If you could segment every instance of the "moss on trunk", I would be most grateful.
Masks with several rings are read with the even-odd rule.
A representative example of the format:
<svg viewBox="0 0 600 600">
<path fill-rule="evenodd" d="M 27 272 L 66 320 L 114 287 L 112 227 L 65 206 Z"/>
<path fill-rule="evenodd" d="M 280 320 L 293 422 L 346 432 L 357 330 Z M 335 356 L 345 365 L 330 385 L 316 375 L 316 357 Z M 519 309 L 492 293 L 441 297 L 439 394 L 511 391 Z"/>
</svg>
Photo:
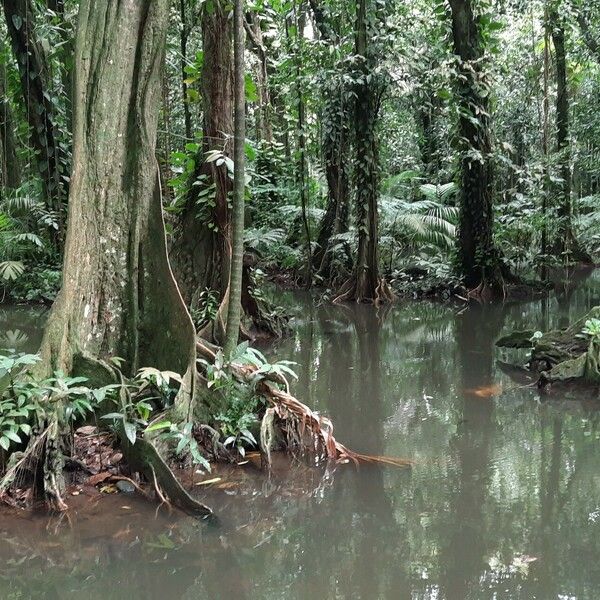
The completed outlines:
<svg viewBox="0 0 600 600">
<path fill-rule="evenodd" d="M 155 154 L 161 71 L 168 18 L 168 0 L 119 2 L 111 0 L 100 5 L 84 0 L 80 7 L 75 55 L 74 154 L 62 288 L 49 317 L 41 349 L 43 361 L 39 370 L 46 374 L 57 369 L 70 373 L 76 365 L 87 374 L 99 375 L 98 364 L 115 355 L 124 359 L 123 373 L 131 375 L 140 367 L 149 365 L 183 374 L 185 382 L 180 395 L 188 413 L 193 392 L 195 350 L 193 325 L 174 281 L 167 258 L 158 173 Z"/>
</svg>

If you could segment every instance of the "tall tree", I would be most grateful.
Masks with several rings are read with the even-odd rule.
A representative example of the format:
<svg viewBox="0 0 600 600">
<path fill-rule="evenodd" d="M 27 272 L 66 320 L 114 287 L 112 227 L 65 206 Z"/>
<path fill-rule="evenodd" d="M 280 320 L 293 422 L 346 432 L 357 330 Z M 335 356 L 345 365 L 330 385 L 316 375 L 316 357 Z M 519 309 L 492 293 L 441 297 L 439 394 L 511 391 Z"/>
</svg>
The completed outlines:
<svg viewBox="0 0 600 600">
<path fill-rule="evenodd" d="M 296 63 L 295 68 L 295 81 L 297 106 L 296 151 L 297 158 L 296 181 L 299 193 L 302 220 L 306 249 L 306 262 L 305 283 L 308 288 L 312 286 L 312 259 L 311 236 L 308 214 L 307 156 L 306 131 L 307 127 L 306 120 L 306 110 L 305 91 L 303 83 L 304 76 L 303 71 L 304 31 L 306 23 L 306 13 L 304 3 L 300 0 L 299 5 L 295 0 L 293 6 L 293 13 L 295 34 L 294 39 L 295 43 L 294 51 Z"/>
<path fill-rule="evenodd" d="M 15 136 L 16 122 L 13 116 L 13 112 L 8 97 L 8 91 L 5 85 L 7 79 L 6 72 L 6 65 L 3 61 L 0 65 L 0 188 L 16 189 L 20 184 L 20 163 L 17 151 L 17 145 Z"/>
<path fill-rule="evenodd" d="M 556 152 L 559 158 L 560 170 L 559 179 L 555 185 L 555 192 L 558 204 L 558 216 L 559 220 L 556 240 L 554 246 L 555 253 L 564 256 L 565 260 L 590 263 L 592 259 L 581 247 L 574 233 L 572 220 L 573 214 L 571 195 L 572 180 L 571 167 L 571 145 L 569 129 L 570 120 L 569 91 L 567 73 L 566 34 L 565 26 L 555 1 L 551 0 L 545 26 L 549 28 L 554 48 L 554 54 L 556 78 Z"/>
<path fill-rule="evenodd" d="M 355 50 L 357 68 L 356 77 L 354 126 L 355 140 L 355 165 L 356 222 L 358 234 L 358 248 L 353 276 L 344 284 L 335 300 L 337 302 L 352 300 L 358 302 L 380 303 L 392 300 L 392 295 L 379 273 L 378 248 L 379 151 L 377 133 L 377 127 L 381 101 L 385 86 L 379 75 L 374 72 L 381 57 L 375 48 L 372 39 L 375 34 L 381 32 L 385 19 L 385 2 L 372 3 L 367 0 L 358 0 L 356 5 Z"/>
<path fill-rule="evenodd" d="M 60 224 L 62 221 L 62 209 L 68 190 L 68 178 L 65 172 L 66 164 L 58 138 L 55 122 L 54 111 L 49 86 L 48 61 L 43 48 L 37 37 L 35 29 L 35 13 L 31 0 L 1 0 L 14 55 L 18 64 L 23 98 L 30 129 L 31 144 L 38 154 L 36 164 L 44 185 L 44 194 L 49 207 L 57 212 Z"/>
<path fill-rule="evenodd" d="M 245 185 L 245 74 L 244 47 L 244 0 L 235 0 L 234 17 L 234 87 L 235 103 L 234 166 L 234 180 L 232 210 L 232 234 L 231 265 L 228 290 L 228 304 L 224 350 L 225 357 L 229 358 L 236 347 L 239 335 L 241 315 L 242 281 L 244 246 L 244 207 Z"/>
<path fill-rule="evenodd" d="M 459 266 L 466 285 L 477 293 L 484 295 L 502 293 L 502 277 L 499 257 L 493 241 L 493 167 L 491 157 L 492 148 L 490 136 L 489 98 L 490 87 L 484 71 L 485 49 L 482 34 L 482 24 L 480 16 L 474 12 L 474 0 L 450 0 L 453 46 L 458 59 L 458 74 L 455 85 L 459 109 L 459 129 L 461 161 L 461 192 L 458 245 Z"/>
<path fill-rule="evenodd" d="M 349 221 L 350 170 L 349 166 L 350 130 L 352 99 L 346 80 L 346 74 L 343 70 L 335 76 L 328 76 L 323 84 L 324 107 L 322 113 L 321 139 L 323 160 L 328 189 L 326 210 L 319 227 L 316 249 L 313 255 L 314 266 L 320 278 L 326 282 L 331 280 L 332 274 L 331 270 L 332 248 L 337 241 L 335 237 L 348 231 Z M 331 17 L 317 0 L 311 0 L 310 3 L 319 34 L 323 41 L 340 51 L 341 37 L 339 33 L 340 24 L 336 29 Z"/>
<path fill-rule="evenodd" d="M 191 140 L 193 136 L 192 123 L 192 119 L 189 102 L 188 91 L 188 85 L 187 81 L 188 77 L 186 71 L 188 56 L 188 42 L 191 30 L 189 12 L 187 6 L 188 4 L 186 0 L 179 0 L 179 7 L 181 24 L 180 25 L 180 42 L 181 64 L 181 84 L 182 102 L 184 114 L 184 128 L 186 139 Z"/>
<path fill-rule="evenodd" d="M 272 117 L 273 117 L 272 111 L 269 78 L 269 59 L 258 13 L 255 10 L 247 13 L 244 24 L 252 48 L 256 54 L 259 63 L 256 72 L 257 84 L 259 95 L 259 105 L 256 117 L 256 132 L 257 140 L 264 142 L 269 146 L 273 143 Z"/>
<path fill-rule="evenodd" d="M 75 56 L 74 107 L 74 154 L 62 288 L 49 316 L 41 348 L 42 362 L 39 369 L 45 375 L 59 369 L 66 373 L 77 372 L 97 381 L 110 375 L 107 359 L 116 355 L 124 359 L 123 372 L 131 376 L 140 366 L 150 365 L 184 374 L 184 382 L 181 390 L 182 410 L 190 410 L 195 368 L 195 333 L 191 320 L 179 293 L 168 263 L 161 203 L 161 191 L 155 154 L 162 68 L 170 1 L 108 0 L 100 4 L 92 0 L 82 0 L 79 13 Z"/>
<path fill-rule="evenodd" d="M 230 173 L 233 132 L 233 30 L 229 7 L 223 0 L 202 4 L 201 24 L 203 45 L 203 65 L 201 79 L 201 91 L 203 106 L 203 132 L 202 143 L 196 157 L 196 166 L 191 178 L 189 189 L 176 230 L 172 253 L 175 272 L 184 300 L 193 307 L 197 305 L 200 292 L 206 288 L 215 290 L 224 298 L 229 278 L 231 243 L 231 217 L 227 198 L 232 188 L 232 178 Z"/>
</svg>

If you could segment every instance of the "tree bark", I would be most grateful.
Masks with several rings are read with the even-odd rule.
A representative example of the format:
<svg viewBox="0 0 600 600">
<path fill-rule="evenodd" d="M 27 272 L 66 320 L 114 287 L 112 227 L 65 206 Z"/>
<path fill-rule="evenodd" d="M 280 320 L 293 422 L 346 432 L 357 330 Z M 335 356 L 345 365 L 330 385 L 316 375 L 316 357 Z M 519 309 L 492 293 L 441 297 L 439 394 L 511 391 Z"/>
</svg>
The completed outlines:
<svg viewBox="0 0 600 600">
<path fill-rule="evenodd" d="M 176 229 L 175 238 L 171 254 L 177 279 L 184 299 L 188 305 L 195 306 L 200 292 L 207 287 L 224 295 L 228 284 L 231 246 L 231 220 L 228 205 L 228 195 L 232 189 L 232 180 L 223 161 L 206 162 L 207 152 L 218 151 L 229 157 L 232 148 L 233 128 L 233 73 L 232 24 L 227 6 L 222 0 L 216 0 L 209 11 L 206 5 L 202 9 L 201 22 L 203 41 L 204 60 L 201 83 L 204 114 L 203 133 L 203 144 L 196 158 L 197 162 L 181 217 Z"/>
<path fill-rule="evenodd" d="M 461 197 L 459 219 L 458 253 L 460 268 L 466 285 L 485 295 L 502 293 L 502 278 L 498 254 L 493 241 L 493 167 L 491 157 L 492 150 L 490 137 L 488 87 L 483 77 L 481 64 L 484 57 L 484 51 L 480 28 L 479 18 L 474 14 L 472 0 L 450 0 L 454 51 L 459 60 L 459 75 L 456 79 L 456 90 L 460 106 L 459 129 L 461 144 Z"/>
<path fill-rule="evenodd" d="M 49 77 L 47 71 L 47 59 L 35 33 L 34 13 L 31 0 L 1 0 L 14 56 L 18 64 L 22 89 L 30 130 L 31 144 L 38 154 L 37 165 L 44 187 L 44 192 L 48 206 L 57 212 L 61 233 L 63 232 L 62 221 L 62 210 L 68 191 L 63 152 L 58 142 L 49 87 Z"/>
<path fill-rule="evenodd" d="M 556 102 L 556 151 L 560 160 L 560 181 L 555 184 L 555 191 L 558 201 L 558 230 L 554 248 L 555 255 L 563 256 L 566 262 L 573 260 L 577 262 L 592 263 L 591 257 L 581 247 L 576 237 L 573 229 L 572 216 L 573 211 L 571 197 L 571 153 L 569 129 L 569 94 L 567 76 L 567 61 L 565 44 L 566 40 L 565 27 L 557 11 L 554 9 L 549 11 L 546 26 L 550 28 L 554 49 L 557 91 Z"/>
<path fill-rule="evenodd" d="M 0 186 L 5 189 L 14 189 L 20 186 L 20 165 L 14 133 L 16 126 L 10 104 L 4 84 L 6 79 L 5 74 L 6 64 L 0 65 Z"/>
<path fill-rule="evenodd" d="M 125 375 L 132 375 L 139 367 L 150 366 L 180 373 L 185 378 L 180 395 L 182 409 L 190 411 L 195 369 L 195 331 L 172 275 L 167 257 L 158 172 L 155 155 L 161 79 L 169 11 L 169 0 L 105 0 L 101 5 L 92 0 L 81 0 L 75 56 L 74 107 L 74 154 L 62 288 L 50 314 L 42 343 L 40 374 L 48 374 L 59 368 L 66 373 L 77 372 L 97 381 L 107 376 L 106 359 L 117 356 L 125 360 L 121 368 Z"/>
<path fill-rule="evenodd" d="M 244 212 L 245 190 L 245 71 L 244 50 L 244 0 L 235 0 L 234 15 L 234 86 L 235 106 L 234 125 L 235 129 L 234 142 L 234 181 L 232 211 L 232 245 L 231 266 L 229 280 L 228 306 L 224 350 L 225 357 L 229 360 L 237 345 L 241 320 L 242 276 L 244 252 Z"/>
</svg>

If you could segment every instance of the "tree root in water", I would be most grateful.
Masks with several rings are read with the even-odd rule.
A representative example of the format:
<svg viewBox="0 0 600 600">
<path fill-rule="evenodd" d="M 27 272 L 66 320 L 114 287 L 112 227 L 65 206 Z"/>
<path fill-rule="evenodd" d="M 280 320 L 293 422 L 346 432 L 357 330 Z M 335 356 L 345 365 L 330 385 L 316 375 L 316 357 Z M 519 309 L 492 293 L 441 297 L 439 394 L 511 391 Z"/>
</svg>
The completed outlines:
<svg viewBox="0 0 600 600">
<path fill-rule="evenodd" d="M 0 500 L 12 504 L 7 492 L 11 488 L 21 487 L 28 479 L 34 494 L 34 499 L 43 499 L 51 511 L 64 512 L 68 507 L 64 499 L 65 483 L 63 472 L 65 464 L 64 456 L 62 450 L 62 433 L 59 425 L 58 418 L 55 414 L 40 431 L 31 437 L 24 451 L 12 455 L 10 464 L 0 481 Z"/>
<path fill-rule="evenodd" d="M 119 432 L 119 436 L 125 457 L 132 470 L 139 472 L 145 476 L 147 480 L 154 483 L 155 490 L 160 499 L 168 505 L 172 504 L 183 511 L 193 516 L 206 517 L 212 515 L 212 510 L 207 506 L 192 497 L 182 485 L 160 454 L 152 442 L 143 438 L 137 438 L 135 444 L 131 444 L 124 432 Z"/>
<path fill-rule="evenodd" d="M 366 286 L 360 284 L 356 275 L 352 275 L 342 286 L 332 301 L 335 304 L 340 304 L 345 302 L 368 303 L 378 306 L 385 303 L 391 303 L 395 301 L 395 296 L 391 289 L 384 278 L 378 278 L 374 294 L 369 294 L 366 290 Z"/>
</svg>

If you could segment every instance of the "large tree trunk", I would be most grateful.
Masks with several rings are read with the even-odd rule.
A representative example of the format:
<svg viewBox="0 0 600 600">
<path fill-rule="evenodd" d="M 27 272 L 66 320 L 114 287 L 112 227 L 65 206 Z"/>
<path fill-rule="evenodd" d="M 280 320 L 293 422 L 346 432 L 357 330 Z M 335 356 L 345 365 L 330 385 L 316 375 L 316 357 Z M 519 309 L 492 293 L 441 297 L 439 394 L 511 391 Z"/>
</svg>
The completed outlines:
<svg viewBox="0 0 600 600">
<path fill-rule="evenodd" d="M 592 263 L 591 257 L 581 247 L 574 233 L 572 219 L 571 183 L 571 155 L 569 133 L 569 94 L 567 78 L 567 70 L 565 40 L 565 29 L 560 16 L 556 10 L 550 10 L 546 26 L 550 28 L 554 49 L 557 91 L 556 102 L 556 151 L 560 160 L 560 181 L 555 184 L 555 192 L 558 202 L 558 225 L 557 238 L 554 245 L 554 252 L 558 255 L 564 256 L 566 262 L 577 262 Z"/>
<path fill-rule="evenodd" d="M 59 368 L 67 373 L 79 372 L 96 380 L 110 370 L 102 368 L 108 358 L 118 356 L 124 359 L 123 372 L 130 376 L 140 367 L 149 365 L 178 372 L 184 376 L 181 398 L 186 409 L 190 407 L 195 369 L 195 331 L 172 276 L 167 257 L 158 172 L 155 154 L 161 78 L 169 4 L 168 0 L 107 0 L 100 6 L 92 0 L 81 0 L 75 56 L 74 107 L 74 154 L 62 288 L 50 314 L 42 344 L 42 369 L 47 374 Z"/>
<path fill-rule="evenodd" d="M 482 61 L 484 54 L 478 17 L 474 14 L 471 0 L 450 0 L 454 49 L 459 59 L 459 75 L 456 79 L 456 90 L 460 107 L 459 129 L 461 142 L 461 194 L 458 247 L 460 267 L 466 285 L 470 288 L 476 288 L 483 294 L 499 294 L 502 290 L 502 280 L 499 257 L 494 245 L 492 232 L 493 222 L 493 172 L 489 120 L 489 105 L 486 82 L 482 78 Z"/>
<path fill-rule="evenodd" d="M 185 206 L 178 225 L 171 254 L 177 279 L 185 301 L 192 307 L 196 305 L 199 293 L 207 287 L 225 295 L 229 274 L 231 224 L 227 198 L 232 188 L 232 180 L 223 161 L 206 162 L 206 154 L 215 150 L 229 156 L 232 150 L 233 126 L 233 74 L 232 23 L 227 5 L 221 0 L 216 0 L 210 10 L 204 5 L 201 20 L 204 57 L 201 83 L 204 115 L 203 144 L 198 154 L 196 168 L 193 174 Z"/>
<path fill-rule="evenodd" d="M 22 91 L 29 123 L 31 144 L 38 154 L 36 163 L 44 185 L 44 191 L 48 206 L 57 212 L 62 232 L 62 211 L 68 188 L 63 152 L 58 142 L 49 87 L 49 77 L 47 71 L 47 59 L 35 33 L 33 8 L 30 0 L 1 0 L 14 55 L 19 67 Z"/>
</svg>

